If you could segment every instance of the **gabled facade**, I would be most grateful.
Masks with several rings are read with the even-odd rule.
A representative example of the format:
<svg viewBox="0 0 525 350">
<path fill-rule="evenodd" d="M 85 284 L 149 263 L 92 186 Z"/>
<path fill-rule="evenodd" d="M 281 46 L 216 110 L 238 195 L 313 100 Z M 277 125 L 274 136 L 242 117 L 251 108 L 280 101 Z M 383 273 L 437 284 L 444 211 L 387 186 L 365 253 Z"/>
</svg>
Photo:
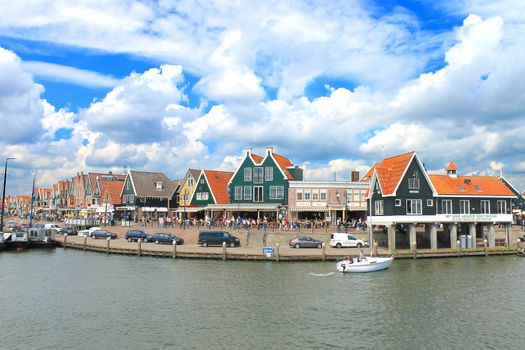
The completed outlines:
<svg viewBox="0 0 525 350">
<path fill-rule="evenodd" d="M 179 207 L 188 207 L 195 191 L 196 185 L 202 171 L 195 169 L 189 169 L 183 179 L 178 190 L 179 197 L 178 202 Z"/>
<path fill-rule="evenodd" d="M 243 160 L 230 180 L 228 188 L 230 202 L 234 204 L 274 204 L 285 207 L 288 203 L 288 193 L 289 181 L 295 180 L 300 182 L 303 178 L 303 173 L 302 169 L 294 166 L 290 160 L 273 152 L 273 148 L 269 147 L 266 151 L 265 158 L 252 153 L 251 149 L 247 149 Z"/>
<path fill-rule="evenodd" d="M 141 220 L 143 217 L 155 219 L 167 216 L 169 210 L 176 200 L 176 193 L 177 183 L 171 180 L 164 174 L 160 172 L 152 172 L 129 170 L 123 185 L 121 195 L 123 207 L 120 208 L 137 220 Z"/>
<path fill-rule="evenodd" d="M 195 187 L 195 190 L 192 196 L 190 205 L 202 207 L 212 204 L 228 204 L 229 200 L 227 191 L 228 183 L 234 172 L 209 170 L 202 170 Z"/>
<path fill-rule="evenodd" d="M 438 175 L 428 174 L 415 152 L 408 153 L 384 159 L 381 163 L 376 163 L 369 189 L 369 212 L 368 221 L 369 225 L 384 225 L 388 227 L 389 248 L 395 247 L 395 228 L 400 224 L 408 226 L 410 246 L 414 246 L 418 240 L 416 229 L 418 224 L 426 224 L 426 232 L 430 237 L 430 249 L 437 249 L 437 227 L 444 227 L 451 248 L 456 248 L 458 233 L 470 239 L 466 247 L 476 247 L 478 239 L 487 237 L 489 246 L 495 246 L 494 223 L 504 224 L 507 228 L 506 235 L 507 244 L 511 244 L 512 202 L 517 196 L 496 176 L 459 176 L 457 172 L 458 168 L 454 163 L 449 163 L 446 168 L 446 175 Z"/>
</svg>

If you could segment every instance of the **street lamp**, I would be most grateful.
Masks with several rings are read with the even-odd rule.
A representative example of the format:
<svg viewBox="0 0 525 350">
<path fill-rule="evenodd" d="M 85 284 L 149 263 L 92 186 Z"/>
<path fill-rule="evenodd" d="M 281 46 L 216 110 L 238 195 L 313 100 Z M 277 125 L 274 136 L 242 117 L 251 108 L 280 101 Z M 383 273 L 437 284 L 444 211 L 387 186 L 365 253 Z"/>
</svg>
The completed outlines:
<svg viewBox="0 0 525 350">
<path fill-rule="evenodd" d="M 183 222 L 183 228 L 186 229 L 186 207 L 188 203 L 187 204 L 188 198 L 188 193 L 187 189 L 185 189 L 184 196 L 184 205 Z"/>
<path fill-rule="evenodd" d="M 11 157 L 7 157 L 5 160 L 5 166 L 3 183 L 3 187 L 2 204 L 1 214 L 0 225 L 0 232 L 3 232 L 3 225 L 5 206 L 5 198 L 6 186 L 7 168 L 7 164 L 8 160 L 13 160 L 17 158 Z"/>
<path fill-rule="evenodd" d="M 344 208 L 344 214 L 343 216 L 345 221 L 344 224 L 345 229 L 345 233 L 347 233 L 347 212 L 348 196 L 348 192 L 349 191 L 345 190 L 345 196 L 344 201 L 345 205 Z"/>
</svg>

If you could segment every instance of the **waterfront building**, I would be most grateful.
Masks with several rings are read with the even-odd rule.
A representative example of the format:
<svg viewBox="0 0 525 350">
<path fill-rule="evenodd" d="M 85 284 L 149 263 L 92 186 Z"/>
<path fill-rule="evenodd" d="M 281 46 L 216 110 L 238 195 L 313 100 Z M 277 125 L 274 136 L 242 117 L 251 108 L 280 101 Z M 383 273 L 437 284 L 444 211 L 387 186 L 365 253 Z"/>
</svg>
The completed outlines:
<svg viewBox="0 0 525 350">
<path fill-rule="evenodd" d="M 385 159 L 375 165 L 370 184 L 368 224 L 372 226 L 386 226 L 388 246 L 390 251 L 394 251 L 398 242 L 414 249 L 420 245 L 424 248 L 436 249 L 440 247 L 449 247 L 455 249 L 459 237 L 462 247 L 475 247 L 483 244 L 483 239 L 487 238 L 489 247 L 494 247 L 497 243 L 495 239 L 495 225 L 504 225 L 506 232 L 505 244 L 510 245 L 512 241 L 511 225 L 513 220 L 511 209 L 512 201 L 517 197 L 498 176 L 461 176 L 457 174 L 458 168 L 454 163 L 449 163 L 446 168 L 446 174 L 429 174 L 414 151 Z M 417 232 L 418 225 L 426 227 L 424 232 Z"/>
<path fill-rule="evenodd" d="M 198 212 L 202 209 L 198 207 L 191 207 L 190 202 L 195 190 L 197 181 L 201 173 L 201 170 L 195 169 L 188 169 L 184 177 L 180 183 L 178 191 L 177 190 L 178 196 L 178 207 L 176 211 L 178 216 L 186 219 L 195 217 Z"/>
<path fill-rule="evenodd" d="M 369 184 L 357 181 L 358 172 L 353 172 L 353 179 L 356 181 L 290 181 L 288 195 L 289 219 L 296 221 L 306 220 L 310 221 L 328 223 L 332 225 L 343 222 L 365 222 L 367 206 L 366 195 Z"/>
<path fill-rule="evenodd" d="M 196 183 L 194 192 L 190 202 L 190 207 L 195 208 L 203 208 L 199 213 L 203 213 L 210 218 L 217 218 L 221 216 L 227 216 L 227 210 L 225 209 L 225 205 L 229 204 L 228 190 L 228 183 L 233 175 L 233 172 L 228 171 L 206 170 L 202 170 L 200 175 Z"/>
<path fill-rule="evenodd" d="M 86 207 L 86 200 L 85 202 L 86 197 L 85 192 L 86 194 L 86 187 L 88 180 L 88 176 L 83 174 L 83 171 L 74 176 L 71 180 L 71 186 L 70 197 L 73 203 L 73 207 L 74 211 L 79 212 Z"/>
<path fill-rule="evenodd" d="M 122 206 L 115 208 L 121 211 L 123 215 L 134 220 L 150 219 L 156 220 L 167 216 L 171 207 L 176 207 L 176 192 L 178 185 L 178 181 L 171 181 L 164 173 L 158 172 L 153 172 L 129 170 L 126 176 L 122 190 L 120 195 L 122 199 Z"/>
<path fill-rule="evenodd" d="M 215 208 L 232 212 L 236 211 L 244 217 L 259 218 L 264 215 L 268 220 L 282 219 L 288 215 L 287 209 L 288 205 L 288 190 L 290 181 L 303 181 L 303 169 L 296 166 L 288 159 L 274 152 L 273 147 L 267 147 L 264 157 L 254 154 L 250 148 L 245 150 L 244 157 L 239 166 L 234 173 L 228 184 L 228 192 L 230 204 Z"/>
</svg>

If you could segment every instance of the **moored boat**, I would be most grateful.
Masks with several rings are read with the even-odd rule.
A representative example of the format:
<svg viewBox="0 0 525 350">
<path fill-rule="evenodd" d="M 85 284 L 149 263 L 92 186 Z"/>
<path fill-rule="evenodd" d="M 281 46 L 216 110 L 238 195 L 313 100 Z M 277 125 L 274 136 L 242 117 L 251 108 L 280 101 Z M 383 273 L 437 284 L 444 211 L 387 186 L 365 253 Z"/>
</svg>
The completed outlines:
<svg viewBox="0 0 525 350">
<path fill-rule="evenodd" d="M 393 257 L 373 257 L 369 256 L 364 258 L 359 261 L 356 259 L 349 258 L 338 262 L 336 266 L 339 272 L 370 272 L 383 270 L 389 268 L 393 260 Z"/>
</svg>

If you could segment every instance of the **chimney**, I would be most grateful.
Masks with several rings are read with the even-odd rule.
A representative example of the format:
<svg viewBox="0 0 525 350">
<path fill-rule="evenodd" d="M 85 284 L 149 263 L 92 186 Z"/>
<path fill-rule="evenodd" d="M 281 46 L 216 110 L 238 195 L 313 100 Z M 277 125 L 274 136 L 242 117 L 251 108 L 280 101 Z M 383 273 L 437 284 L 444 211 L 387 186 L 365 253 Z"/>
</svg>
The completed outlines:
<svg viewBox="0 0 525 350">
<path fill-rule="evenodd" d="M 447 175 L 451 177 L 452 178 L 456 179 L 457 177 L 457 167 L 453 162 L 449 162 L 446 168 L 445 169 L 447 173 Z"/>
<path fill-rule="evenodd" d="M 251 156 L 252 150 L 252 148 L 245 148 L 244 150 L 248 156 Z"/>
<path fill-rule="evenodd" d="M 359 171 L 352 171 L 351 174 L 351 181 L 354 182 L 358 182 L 359 180 Z"/>
<path fill-rule="evenodd" d="M 267 149 L 266 150 L 269 155 L 273 154 L 274 148 L 273 146 L 269 146 L 265 148 Z"/>
</svg>

